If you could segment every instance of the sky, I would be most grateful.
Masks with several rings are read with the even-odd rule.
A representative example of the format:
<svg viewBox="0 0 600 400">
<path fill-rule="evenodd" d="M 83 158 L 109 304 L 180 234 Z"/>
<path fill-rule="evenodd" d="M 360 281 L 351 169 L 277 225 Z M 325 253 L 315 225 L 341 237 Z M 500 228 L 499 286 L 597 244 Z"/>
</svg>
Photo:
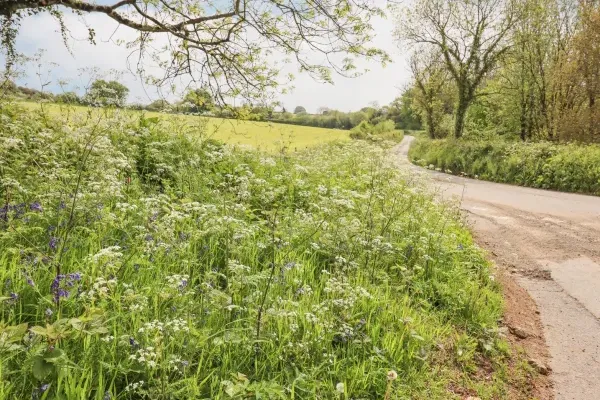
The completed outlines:
<svg viewBox="0 0 600 400">
<path fill-rule="evenodd" d="M 123 27 L 104 15 L 97 14 L 81 17 L 65 13 L 65 20 L 71 31 L 69 41 L 70 50 L 64 45 L 58 25 L 54 19 L 46 13 L 24 19 L 17 38 L 17 49 L 30 57 L 40 50 L 45 50 L 40 62 L 26 65 L 25 77 L 18 79 L 19 84 L 37 89 L 44 85 L 46 90 L 60 92 L 59 80 L 67 81 L 66 89 L 87 87 L 92 76 L 90 69 L 96 67 L 101 75 L 108 74 L 111 70 L 123 72 L 117 79 L 130 88 L 129 102 L 147 103 L 160 97 L 155 88 L 143 84 L 138 77 L 128 72 L 128 56 L 131 52 L 123 46 L 115 43 L 115 39 L 130 37 L 133 33 L 129 28 Z M 308 112 L 315 112 L 320 106 L 343 111 L 355 111 L 376 101 L 380 105 L 389 104 L 410 80 L 410 75 L 407 65 L 407 52 L 399 48 L 392 38 L 393 22 L 389 19 L 378 18 L 374 21 L 375 35 L 373 44 L 389 53 L 393 61 L 384 68 L 376 62 L 364 64 L 370 71 L 357 78 L 346 78 L 334 75 L 334 85 L 315 81 L 307 75 L 292 71 L 296 77 L 293 91 L 278 98 L 287 109 L 292 110 L 299 105 L 304 106 Z M 93 27 L 96 32 L 96 46 L 88 42 L 85 24 Z M 85 73 L 81 74 L 81 69 L 88 69 Z"/>
</svg>

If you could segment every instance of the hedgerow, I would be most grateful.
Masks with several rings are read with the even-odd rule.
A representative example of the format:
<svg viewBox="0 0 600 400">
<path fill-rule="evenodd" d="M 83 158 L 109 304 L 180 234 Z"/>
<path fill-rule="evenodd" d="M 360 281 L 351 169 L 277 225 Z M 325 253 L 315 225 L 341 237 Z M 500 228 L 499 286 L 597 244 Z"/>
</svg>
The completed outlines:
<svg viewBox="0 0 600 400">
<path fill-rule="evenodd" d="M 448 172 L 492 181 L 545 189 L 600 195 L 600 146 L 592 144 L 557 144 L 549 142 L 512 142 L 500 140 L 456 140 L 452 139 L 432 140 L 420 138 L 410 147 L 409 156 L 414 163 L 427 167 L 435 168 Z"/>
</svg>

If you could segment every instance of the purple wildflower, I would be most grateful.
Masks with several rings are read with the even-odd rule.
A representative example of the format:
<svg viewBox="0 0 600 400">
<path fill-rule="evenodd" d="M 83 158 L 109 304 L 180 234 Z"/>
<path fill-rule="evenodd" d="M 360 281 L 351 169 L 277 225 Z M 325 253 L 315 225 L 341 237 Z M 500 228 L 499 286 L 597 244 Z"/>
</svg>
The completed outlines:
<svg viewBox="0 0 600 400">
<path fill-rule="evenodd" d="M 60 301 L 61 297 L 68 297 L 69 293 L 69 292 L 65 290 L 61 287 L 61 283 L 66 277 L 66 275 L 62 274 L 56 276 L 51 285 L 51 290 L 54 296 L 54 301 L 57 305 Z"/>
<path fill-rule="evenodd" d="M 42 211 L 44 210 L 39 202 L 33 202 L 29 207 L 31 211 L 43 212 Z"/>
<path fill-rule="evenodd" d="M 31 277 L 25 272 L 23 272 L 24 277 L 25 275 L 26 282 L 28 285 L 34 287 L 35 285 L 35 284 Z"/>
<path fill-rule="evenodd" d="M 284 269 L 286 270 L 290 270 L 292 269 L 297 265 L 296 262 L 290 261 L 292 262 L 286 262 L 288 263 L 284 264 Z"/>
<path fill-rule="evenodd" d="M 59 288 L 60 284 L 60 283 L 65 277 L 65 275 L 63 274 L 58 274 L 54 279 L 51 285 L 51 289 L 53 290 L 57 290 Z"/>
<path fill-rule="evenodd" d="M 179 290 L 182 291 L 187 287 L 188 283 L 187 279 L 182 279 L 179 285 Z"/>
<path fill-rule="evenodd" d="M 10 294 L 10 299 L 7 301 L 12 304 L 16 303 L 19 298 L 19 295 L 16 293 L 14 292 Z"/>
<path fill-rule="evenodd" d="M 63 285 L 70 288 L 74 286 L 76 281 L 77 282 L 81 280 L 81 273 L 77 272 L 64 275 L 66 274 L 61 274 L 56 276 L 51 285 L 51 290 L 54 295 L 54 299 L 55 303 L 59 303 L 61 297 L 68 297 L 70 293 L 69 291 L 64 289 Z"/>
<path fill-rule="evenodd" d="M 134 348 L 136 348 L 140 345 L 139 344 L 133 337 L 130 337 L 129 340 L 130 346 Z"/>
<path fill-rule="evenodd" d="M 80 281 L 81 279 L 81 273 L 77 272 L 69 274 L 68 275 L 68 279 L 75 281 Z"/>
<path fill-rule="evenodd" d="M 51 250 L 56 251 L 58 246 L 59 239 L 55 237 L 51 237 L 49 242 L 49 246 Z"/>
</svg>

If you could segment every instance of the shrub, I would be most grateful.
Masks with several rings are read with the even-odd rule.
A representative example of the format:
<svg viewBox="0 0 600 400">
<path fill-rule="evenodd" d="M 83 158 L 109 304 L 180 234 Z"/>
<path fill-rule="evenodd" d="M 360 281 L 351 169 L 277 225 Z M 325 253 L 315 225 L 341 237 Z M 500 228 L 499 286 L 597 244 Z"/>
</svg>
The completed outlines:
<svg viewBox="0 0 600 400">
<path fill-rule="evenodd" d="M 376 141 L 381 140 L 386 140 L 401 141 L 404 137 L 402 130 L 396 130 L 394 122 L 390 120 L 386 120 L 380 122 L 375 125 L 370 124 L 368 121 L 363 121 L 351 130 L 350 135 L 351 139 Z"/>
</svg>

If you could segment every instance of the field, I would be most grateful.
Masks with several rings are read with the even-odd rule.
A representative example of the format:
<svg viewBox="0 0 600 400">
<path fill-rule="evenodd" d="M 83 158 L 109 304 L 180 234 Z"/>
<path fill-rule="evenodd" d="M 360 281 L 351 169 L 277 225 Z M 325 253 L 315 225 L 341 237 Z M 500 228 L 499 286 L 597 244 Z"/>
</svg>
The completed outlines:
<svg viewBox="0 0 600 400">
<path fill-rule="evenodd" d="M 144 112 L 146 117 L 166 119 L 177 125 L 189 124 L 203 126 L 202 130 L 205 136 L 232 144 L 246 145 L 272 152 L 284 149 L 294 151 L 303 149 L 331 141 L 349 140 L 349 132 L 341 130 L 261 122 L 214 118 L 208 118 L 189 115 L 176 115 L 154 112 Z M 55 116 L 60 114 L 96 112 L 104 114 L 105 110 L 96 110 L 81 106 L 61 106 L 57 104 L 48 104 L 40 105 L 39 103 L 23 102 L 22 105 L 32 110 L 39 110 L 42 106 L 50 114 Z M 128 111 L 124 113 L 135 119 L 139 117 L 141 111 Z"/>
<path fill-rule="evenodd" d="M 489 264 L 452 206 L 436 203 L 426 187 L 400 171 L 387 159 L 387 148 L 362 141 L 338 141 L 295 152 L 269 153 L 229 146 L 214 140 L 209 127 L 147 116 L 134 118 L 119 112 L 94 115 L 32 112 L 12 105 L 2 105 L 0 119 L 0 399 L 393 399 L 463 399 L 468 395 L 489 399 L 506 398 L 514 384 L 524 388 L 532 371 L 516 362 L 496 323 L 502 314 L 501 294 Z"/>
</svg>

